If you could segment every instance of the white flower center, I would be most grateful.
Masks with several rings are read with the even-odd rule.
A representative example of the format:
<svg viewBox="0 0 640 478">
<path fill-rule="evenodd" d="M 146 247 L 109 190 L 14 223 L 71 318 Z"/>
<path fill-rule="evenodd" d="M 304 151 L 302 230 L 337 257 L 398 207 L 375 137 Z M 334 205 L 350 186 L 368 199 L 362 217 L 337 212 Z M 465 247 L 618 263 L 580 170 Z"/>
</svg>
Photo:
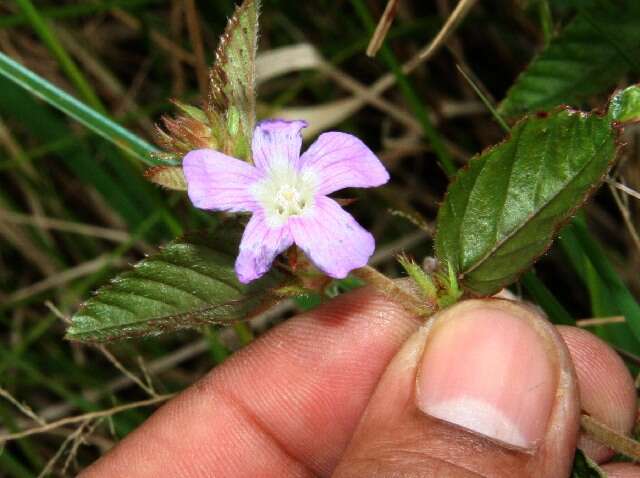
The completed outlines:
<svg viewBox="0 0 640 478">
<path fill-rule="evenodd" d="M 290 184 L 283 184 L 278 190 L 276 194 L 275 201 L 276 212 L 280 215 L 285 215 L 289 216 L 294 215 L 298 215 L 302 213 L 306 206 L 306 201 L 304 197 L 303 198 L 296 187 Z"/>
<path fill-rule="evenodd" d="M 269 227 L 276 227 L 285 223 L 291 216 L 302 216 L 313 210 L 317 181 L 315 177 L 310 171 L 297 172 L 290 164 L 277 164 L 272 166 L 266 178 L 254 185 L 252 191 L 255 197 L 264 209 Z"/>
</svg>

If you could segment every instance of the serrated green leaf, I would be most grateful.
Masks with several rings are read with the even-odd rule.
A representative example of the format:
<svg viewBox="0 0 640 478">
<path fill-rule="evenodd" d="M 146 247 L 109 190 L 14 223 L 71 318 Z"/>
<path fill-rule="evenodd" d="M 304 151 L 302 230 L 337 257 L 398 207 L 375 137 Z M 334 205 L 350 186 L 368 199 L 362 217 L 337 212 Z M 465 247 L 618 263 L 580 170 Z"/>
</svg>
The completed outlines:
<svg viewBox="0 0 640 478">
<path fill-rule="evenodd" d="M 269 298 L 269 292 L 284 280 L 284 275 L 273 269 L 261 279 L 244 286 L 238 281 L 234 269 L 234 264 L 242 228 L 224 224 L 211 233 L 188 236 L 170 243 L 158 253 L 147 258 L 135 265 L 133 269 L 118 276 L 109 284 L 98 290 L 94 297 L 88 300 L 72 318 L 72 323 L 67 332 L 67 339 L 90 342 L 102 342 L 147 335 L 154 335 L 169 331 L 200 326 L 207 323 L 226 323 L 244 319 Z"/>
<path fill-rule="evenodd" d="M 606 474 L 604 472 L 595 462 L 585 455 L 581 449 L 576 449 L 571 475 L 571 478 L 606 478 Z"/>
<path fill-rule="evenodd" d="M 252 134 L 255 124 L 255 61 L 257 49 L 258 29 L 258 19 L 260 8 L 260 0 L 245 0 L 236 10 L 220 39 L 215 58 L 215 63 L 210 72 L 210 92 L 207 106 L 213 132 L 222 151 L 235 157 L 250 159 Z"/>
<path fill-rule="evenodd" d="M 562 104 L 574 104 L 592 95 L 608 91 L 628 72 L 639 68 L 637 60 L 640 55 L 640 3 L 636 0 L 625 0 L 613 2 L 598 2 L 597 7 L 581 9 L 574 19 L 549 44 L 530 64 L 513 85 L 499 108 L 499 113 L 506 117 L 516 117 L 524 113 L 553 107 Z"/>
<path fill-rule="evenodd" d="M 255 66 L 258 36 L 258 20 L 260 8 L 260 0 L 245 0 L 236 10 L 228 22 L 215 53 L 215 60 L 209 74 L 208 96 L 202 109 L 173 100 L 181 114 L 174 118 L 163 117 L 162 126 L 157 128 L 156 140 L 163 149 L 180 157 L 192 150 L 202 148 L 211 148 L 240 159 L 251 161 L 251 140 L 256 118 Z"/>
<path fill-rule="evenodd" d="M 557 109 L 548 114 L 526 117 L 515 126 L 507 140 L 472 159 L 467 167 L 451 185 L 438 215 L 436 254 L 441 262 L 450 264 L 456 271 L 463 288 L 475 294 L 489 295 L 516 280 L 550 245 L 559 228 L 568 220 L 598 186 L 616 157 L 618 133 L 622 124 L 635 116 L 627 113 L 637 107 L 638 85 L 614 94 L 608 114 L 589 114 L 565 108 Z"/>
</svg>

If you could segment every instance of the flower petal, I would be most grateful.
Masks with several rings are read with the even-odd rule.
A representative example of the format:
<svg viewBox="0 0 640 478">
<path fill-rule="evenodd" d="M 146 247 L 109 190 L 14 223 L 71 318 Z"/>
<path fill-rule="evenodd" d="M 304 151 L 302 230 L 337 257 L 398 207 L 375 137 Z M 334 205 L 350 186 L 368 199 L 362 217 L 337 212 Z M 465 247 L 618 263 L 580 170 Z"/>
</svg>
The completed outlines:
<svg viewBox="0 0 640 478">
<path fill-rule="evenodd" d="M 263 211 L 257 211 L 251 218 L 243 234 L 240 245 L 240 250 L 235 265 L 236 274 L 241 282 L 246 284 L 258 278 L 267 272 L 276 256 L 292 245 L 293 241 L 288 225 L 273 228 L 268 226 Z"/>
<path fill-rule="evenodd" d="M 298 120 L 294 121 L 278 120 L 266 120 L 259 123 L 255 128 L 252 140 L 252 150 L 253 160 L 257 168 L 265 172 L 275 167 L 289 166 L 296 167 L 298 163 L 302 141 L 302 137 L 301 130 L 308 125 L 305 121 Z"/>
<path fill-rule="evenodd" d="M 325 196 L 318 196 L 316 200 L 313 213 L 307 216 L 295 216 L 290 218 L 289 223 L 295 243 L 301 248 L 316 266 L 330 276 L 336 278 L 345 278 L 351 270 L 365 266 L 375 249 L 375 241 L 372 235 L 360 226 L 350 214 L 345 211 L 333 200 Z"/>
<path fill-rule="evenodd" d="M 203 209 L 236 212 L 254 211 L 257 207 L 257 202 L 248 188 L 263 176 L 256 168 L 249 164 L 211 149 L 198 149 L 186 154 L 183 161 L 183 169 L 186 179 L 189 198 L 196 207 Z"/>
<path fill-rule="evenodd" d="M 300 168 L 309 169 L 318 177 L 319 185 L 318 193 L 325 195 L 347 187 L 375 187 L 386 183 L 389 179 L 389 175 L 384 166 L 371 150 L 360 140 L 354 136 L 346 133 L 336 132 L 330 132 L 321 134 L 318 138 L 300 158 Z"/>
</svg>

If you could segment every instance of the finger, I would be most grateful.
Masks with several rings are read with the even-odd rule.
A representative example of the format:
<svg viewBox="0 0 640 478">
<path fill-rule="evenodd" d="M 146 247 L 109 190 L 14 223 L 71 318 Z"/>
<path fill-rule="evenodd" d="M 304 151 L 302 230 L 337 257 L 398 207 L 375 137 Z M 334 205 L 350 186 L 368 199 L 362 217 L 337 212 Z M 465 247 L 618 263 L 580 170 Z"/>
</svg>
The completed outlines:
<svg viewBox="0 0 640 478">
<path fill-rule="evenodd" d="M 235 355 L 203 379 L 163 407 L 105 457 L 85 472 L 84 477 L 126 476 L 130 478 L 168 476 L 306 476 L 329 475 L 345 447 L 374 388 L 386 366 L 403 342 L 418 326 L 418 321 L 398 307 L 366 288 L 338 298 L 317 310 L 289 320 Z"/>
<path fill-rule="evenodd" d="M 335 473 L 336 477 L 385 476 L 464 477 L 565 477 L 569 474 L 578 434 L 579 408 L 575 378 L 568 351 L 554 327 L 531 308 L 510 301 L 490 299 L 462 302 L 444 311 L 409 339 L 384 373 L 349 446 Z"/>
<path fill-rule="evenodd" d="M 603 341 L 594 335 L 584 330 L 573 327 L 562 326 L 558 328 L 570 352 L 577 374 L 580 394 L 581 408 L 594 418 L 620 433 L 629 434 L 634 426 L 636 412 L 636 389 L 632 378 L 624 363 L 617 353 Z M 589 438 L 581 435 L 578 446 L 595 461 L 600 463 L 610 458 L 615 452 Z"/>
<path fill-rule="evenodd" d="M 640 466 L 634 465 L 630 463 L 612 463 L 601 466 L 603 470 L 606 474 L 607 478 L 636 478 L 640 477 Z"/>
</svg>

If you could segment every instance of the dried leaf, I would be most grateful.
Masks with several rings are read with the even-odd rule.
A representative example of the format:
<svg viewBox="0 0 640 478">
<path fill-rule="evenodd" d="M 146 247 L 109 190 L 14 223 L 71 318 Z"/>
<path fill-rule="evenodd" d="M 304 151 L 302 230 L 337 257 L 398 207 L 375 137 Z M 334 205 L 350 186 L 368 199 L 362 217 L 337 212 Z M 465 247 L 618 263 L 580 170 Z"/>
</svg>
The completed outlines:
<svg viewBox="0 0 640 478">
<path fill-rule="evenodd" d="M 183 191 L 187 190 L 187 183 L 182 168 L 180 167 L 158 166 L 160 167 L 149 168 L 145 173 L 145 177 L 152 182 L 171 190 L 179 190 Z"/>
</svg>

